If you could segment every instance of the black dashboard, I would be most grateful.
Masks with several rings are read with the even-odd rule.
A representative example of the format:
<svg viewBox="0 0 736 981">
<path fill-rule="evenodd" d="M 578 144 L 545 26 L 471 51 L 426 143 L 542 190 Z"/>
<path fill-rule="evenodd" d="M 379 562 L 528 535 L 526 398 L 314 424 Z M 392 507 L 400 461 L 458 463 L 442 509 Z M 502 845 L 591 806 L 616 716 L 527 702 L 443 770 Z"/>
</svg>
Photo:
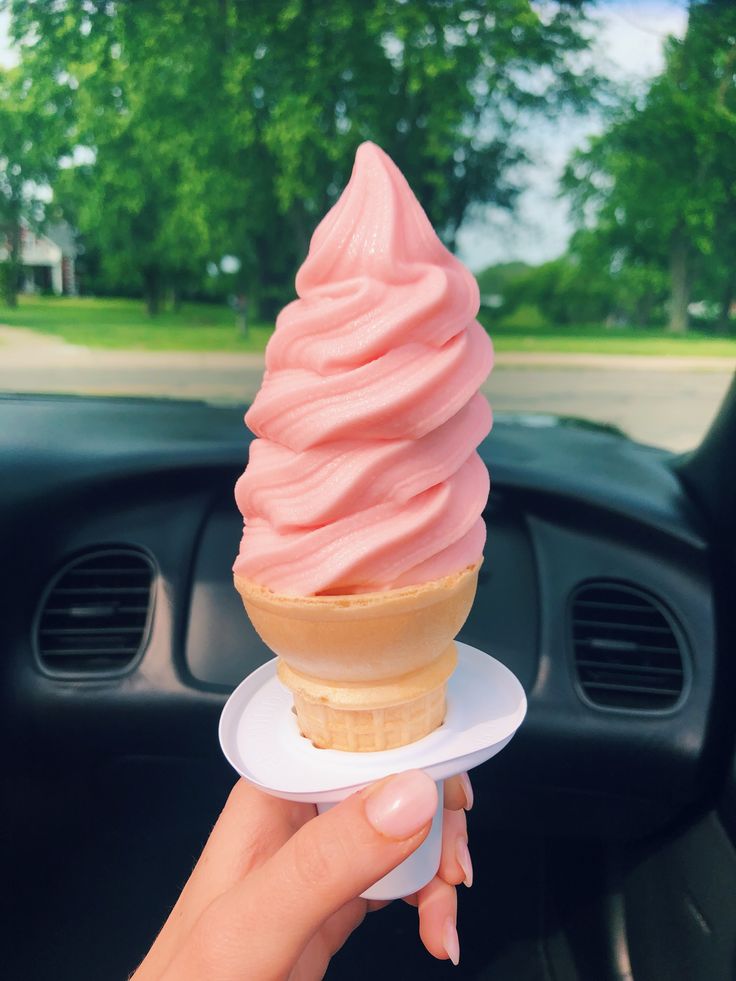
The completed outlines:
<svg viewBox="0 0 736 981">
<path fill-rule="evenodd" d="M 501 418 L 480 451 L 491 472 L 492 490 L 487 512 L 488 544 L 476 604 L 460 638 L 500 659 L 518 674 L 529 695 L 529 716 L 510 748 L 476 777 L 489 789 L 488 799 L 503 795 L 503 810 L 489 806 L 485 819 L 493 825 L 538 828 L 541 814 L 548 831 L 623 839 L 641 837 L 671 823 L 707 790 L 728 709 L 717 665 L 717 632 L 710 554 L 700 516 L 685 495 L 666 452 L 634 444 L 617 434 L 562 422 Z M 228 690 L 270 655 L 252 630 L 231 584 L 230 569 L 241 531 L 231 489 L 247 458 L 248 435 L 242 423 L 242 409 L 189 402 L 8 396 L 0 399 L 0 535 L 5 547 L 2 640 L 2 717 L 24 766 L 127 757 L 217 758 L 216 722 Z M 146 650 L 122 673 L 60 676 L 39 669 L 32 629 L 49 582 L 70 559 L 101 547 L 138 549 L 153 561 L 153 610 Z M 616 623 L 581 636 L 573 599 L 585 585 L 609 590 L 601 607 L 614 611 Z M 647 658 L 647 637 L 626 639 L 632 623 L 665 623 L 680 671 Z M 626 653 L 628 670 L 616 685 L 609 674 L 617 651 Z M 618 608 L 620 590 L 632 590 L 636 602 Z M 598 661 L 580 660 L 580 636 L 590 652 Z M 631 700 L 631 677 L 644 693 Z"/>
</svg>

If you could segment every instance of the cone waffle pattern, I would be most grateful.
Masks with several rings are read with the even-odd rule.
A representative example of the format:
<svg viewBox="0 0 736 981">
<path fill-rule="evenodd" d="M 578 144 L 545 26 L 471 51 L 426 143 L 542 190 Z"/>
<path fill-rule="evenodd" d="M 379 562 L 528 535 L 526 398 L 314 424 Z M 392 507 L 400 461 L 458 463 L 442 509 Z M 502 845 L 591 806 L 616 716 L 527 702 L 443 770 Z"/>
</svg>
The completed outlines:
<svg viewBox="0 0 736 981">
<path fill-rule="evenodd" d="M 265 643 L 279 656 L 279 678 L 291 690 L 301 733 L 319 747 L 366 752 L 393 748 L 422 739 L 444 721 L 446 685 L 456 663 L 456 649 L 453 641 L 466 619 L 474 597 L 480 562 L 459 572 L 426 584 L 378 593 L 335 597 L 283 597 L 236 575 L 235 582 L 252 623 Z"/>
<path fill-rule="evenodd" d="M 435 690 L 401 705 L 370 710 L 357 710 L 333 709 L 329 705 L 314 703 L 298 694 L 294 694 L 294 706 L 300 731 L 318 747 L 357 752 L 379 751 L 406 745 L 420 739 L 440 726 L 444 720 L 446 709 L 446 684 Z"/>
</svg>

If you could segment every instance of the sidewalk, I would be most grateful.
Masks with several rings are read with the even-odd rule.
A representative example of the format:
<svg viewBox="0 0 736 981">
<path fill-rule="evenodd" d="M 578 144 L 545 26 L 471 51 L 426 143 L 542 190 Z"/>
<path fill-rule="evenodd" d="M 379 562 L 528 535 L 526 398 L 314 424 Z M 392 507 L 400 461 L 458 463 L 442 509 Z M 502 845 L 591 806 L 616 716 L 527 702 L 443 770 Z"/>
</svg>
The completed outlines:
<svg viewBox="0 0 736 981">
<path fill-rule="evenodd" d="M 695 371 L 736 371 L 736 357 L 690 356 L 668 355 L 639 355 L 601 354 L 566 352 L 497 352 L 496 359 L 496 366 L 531 367 L 574 367 L 619 370 L 690 372 Z"/>
<path fill-rule="evenodd" d="M 483 388 L 497 413 L 533 413 L 542 420 L 552 415 L 573 416 L 615 425 L 636 439 L 682 451 L 699 443 L 731 382 L 736 366 L 736 359 L 596 355 L 511 353 L 499 354 L 495 368 Z M 150 397 L 204 400 L 219 403 L 244 404 L 254 399 L 262 381 L 264 356 L 255 354 L 98 350 L 76 346 L 23 329 L 0 328 L 0 392 Z"/>
<path fill-rule="evenodd" d="M 134 368 L 139 367 L 163 368 L 168 365 L 184 368 L 208 366 L 214 369 L 240 364 L 246 367 L 263 367 L 263 354 L 223 352 L 123 350 L 106 348 L 92 348 L 71 344 L 60 338 L 28 329 L 0 325 L 0 367 L 27 367 L 40 368 L 47 364 L 49 368 L 64 367 Z"/>
<path fill-rule="evenodd" d="M 72 366 L 129 369 L 148 367 L 158 369 L 168 366 L 181 369 L 200 368 L 218 369 L 239 366 L 252 369 L 263 366 L 263 354 L 227 352 L 157 351 L 89 348 L 70 344 L 62 339 L 27 329 L 0 325 L 0 367 L 68 367 Z M 496 352 L 496 366 L 522 368 L 586 368 L 627 371 L 686 372 L 736 372 L 736 358 L 704 356 L 619 355 L 566 352 Z"/>
</svg>

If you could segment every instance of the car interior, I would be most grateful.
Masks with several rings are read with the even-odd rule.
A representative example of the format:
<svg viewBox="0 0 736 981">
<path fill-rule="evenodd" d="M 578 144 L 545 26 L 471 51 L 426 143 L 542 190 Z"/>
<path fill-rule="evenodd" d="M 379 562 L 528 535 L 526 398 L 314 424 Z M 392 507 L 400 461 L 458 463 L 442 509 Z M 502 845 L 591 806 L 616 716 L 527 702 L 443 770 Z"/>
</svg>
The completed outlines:
<svg viewBox="0 0 736 981">
<path fill-rule="evenodd" d="M 460 894 L 461 966 L 433 960 L 416 937 L 416 910 L 399 902 L 371 915 L 331 963 L 329 979 L 458 977 L 499 981 L 726 981 L 736 974 L 736 813 L 734 616 L 736 383 L 701 446 L 685 456 L 635 443 L 613 430 L 563 419 L 498 418 L 480 452 L 491 473 L 487 548 L 474 609 L 459 638 L 495 656 L 515 672 L 528 692 L 528 716 L 507 750 L 472 773 L 476 803 L 468 818 L 476 884 Z M 2 698 L 5 903 L 2 976 L 10 981 L 112 981 L 132 974 L 168 914 L 236 778 L 217 745 L 217 721 L 229 691 L 270 655 L 249 624 L 230 576 L 242 524 L 231 490 L 248 457 L 242 407 L 147 399 L 2 395 L 0 399 L 0 539 L 3 543 Z"/>
</svg>

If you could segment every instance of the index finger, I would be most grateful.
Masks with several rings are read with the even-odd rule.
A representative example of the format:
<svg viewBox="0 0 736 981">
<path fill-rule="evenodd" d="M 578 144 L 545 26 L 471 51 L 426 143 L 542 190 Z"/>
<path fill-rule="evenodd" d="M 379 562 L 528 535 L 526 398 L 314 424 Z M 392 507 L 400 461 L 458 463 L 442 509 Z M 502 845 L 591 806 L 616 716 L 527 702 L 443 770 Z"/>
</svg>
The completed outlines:
<svg viewBox="0 0 736 981">
<path fill-rule="evenodd" d="M 461 774 L 447 779 L 444 783 L 444 807 L 449 810 L 459 810 L 463 809 L 469 811 L 472 807 L 474 797 L 471 782 L 466 772 Z"/>
</svg>

